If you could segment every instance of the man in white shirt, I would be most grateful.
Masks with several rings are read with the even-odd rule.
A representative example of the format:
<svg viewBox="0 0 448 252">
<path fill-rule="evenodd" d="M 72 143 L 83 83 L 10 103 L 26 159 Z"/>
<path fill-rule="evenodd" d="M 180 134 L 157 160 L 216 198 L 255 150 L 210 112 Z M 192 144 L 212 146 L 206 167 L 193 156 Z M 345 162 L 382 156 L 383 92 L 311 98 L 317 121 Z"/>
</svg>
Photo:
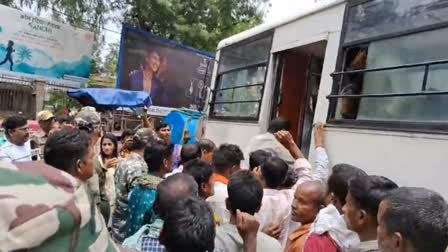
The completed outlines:
<svg viewBox="0 0 448 252">
<path fill-rule="evenodd" d="M 275 136 L 276 133 L 282 131 L 288 131 L 290 128 L 290 123 L 286 120 L 282 118 L 276 118 L 270 122 L 268 128 L 267 132 L 257 135 L 250 140 L 245 150 L 244 155 L 245 158 L 244 167 L 249 167 L 249 157 L 251 153 L 257 150 L 263 150 L 271 153 L 285 161 L 289 166 L 293 166 L 295 159 L 291 155 L 287 148 L 278 141 Z"/>
<path fill-rule="evenodd" d="M 28 124 L 26 118 L 18 116 L 12 116 L 5 120 L 2 125 L 5 130 L 5 134 L 8 141 L 0 149 L 0 160 L 6 162 L 17 162 L 32 161 L 32 156 L 31 145 L 29 140 L 30 136 L 28 129 Z"/>
<path fill-rule="evenodd" d="M 280 131 L 275 134 L 277 141 L 283 145 L 288 150 L 295 161 L 293 166 L 298 175 L 298 180 L 292 188 L 288 189 L 281 189 L 281 185 L 285 178 L 288 168 L 287 163 L 280 158 L 275 156 L 266 159 L 262 165 L 254 170 L 255 174 L 261 179 L 264 190 L 264 194 L 261 209 L 255 216 L 260 223 L 260 228 L 264 230 L 268 228 L 272 225 L 280 225 L 280 229 L 279 240 L 283 248 L 286 246 L 287 238 L 290 229 L 295 230 L 295 224 L 290 228 L 291 207 L 297 187 L 304 182 L 316 180 L 324 182 L 328 177 L 330 172 L 328 168 L 328 157 L 323 146 L 323 140 L 324 134 L 323 129 L 323 125 L 319 125 L 316 129 L 316 166 L 313 172 L 310 164 L 305 158 L 288 131 Z"/>
<path fill-rule="evenodd" d="M 193 143 L 195 144 L 186 144 L 182 147 L 180 155 L 179 166 L 171 172 L 165 175 L 165 179 L 166 178 L 173 175 L 178 173 L 182 173 L 184 168 L 184 164 L 190 161 L 194 160 L 198 160 L 201 158 L 202 154 L 201 149 L 198 143 Z"/>
<path fill-rule="evenodd" d="M 241 236 L 237 228 L 237 210 L 253 215 L 260 209 L 263 196 L 263 189 L 258 179 L 249 171 L 243 170 L 232 175 L 228 184 L 228 197 L 226 200 L 226 204 L 227 208 L 231 214 L 230 222 L 221 226 L 216 230 L 215 249 L 224 251 L 225 252 L 243 252 L 244 248 L 244 240 Z M 263 233 L 258 232 L 257 237 L 256 252 L 278 252 L 282 251 L 280 244 L 277 240 Z"/>
</svg>

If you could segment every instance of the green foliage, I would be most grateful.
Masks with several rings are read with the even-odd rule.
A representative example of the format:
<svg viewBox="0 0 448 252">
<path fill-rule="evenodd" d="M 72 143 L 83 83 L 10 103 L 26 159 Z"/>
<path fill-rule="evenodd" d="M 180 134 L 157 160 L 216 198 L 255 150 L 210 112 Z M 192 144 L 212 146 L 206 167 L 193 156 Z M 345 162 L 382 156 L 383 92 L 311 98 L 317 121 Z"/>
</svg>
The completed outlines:
<svg viewBox="0 0 448 252">
<path fill-rule="evenodd" d="M 120 44 L 118 43 L 111 43 L 113 44 L 109 44 L 109 51 L 105 58 L 104 67 L 104 71 L 109 74 L 113 76 L 116 76 L 118 71 L 118 60 L 119 50 Z"/>
<path fill-rule="evenodd" d="M 219 41 L 227 37 L 252 27 L 262 22 L 264 7 L 267 7 L 267 0 L 191 0 L 187 1 L 183 0 L 127 0 L 122 2 L 121 8 L 127 9 L 124 18 L 124 22 L 152 32 L 166 38 L 180 42 L 210 52 L 214 52 Z"/>
<path fill-rule="evenodd" d="M 38 12 L 43 10 L 47 11 L 51 11 L 54 19 L 66 23 L 68 23 L 76 27 L 91 30 L 95 32 L 100 31 L 108 19 L 108 14 L 111 10 L 108 6 L 109 0 L 17 0 L 21 6 L 33 7 L 36 3 Z"/>
<path fill-rule="evenodd" d="M 49 101 L 45 102 L 45 106 L 52 106 L 54 114 L 58 116 L 59 115 L 63 114 L 63 113 L 66 108 L 71 110 L 75 110 L 79 111 L 82 106 L 78 101 L 72 98 L 67 96 L 66 91 L 56 89 L 51 92 L 51 95 Z"/>
<path fill-rule="evenodd" d="M 15 5 L 15 1 L 13 0 L 0 0 L 0 4 L 12 7 L 16 7 Z"/>
<path fill-rule="evenodd" d="M 218 42 L 223 39 L 234 34 L 250 28 L 262 22 L 264 12 L 268 7 L 269 0 L 0 0 L 1 4 L 13 7 L 32 7 L 37 5 L 37 11 L 51 11 L 54 19 L 61 22 L 68 23 L 73 26 L 93 31 L 95 36 L 93 72 L 106 71 L 110 73 L 116 73 L 116 62 L 118 55 L 118 47 L 113 46 L 103 65 L 99 56 L 101 50 L 105 43 L 103 27 L 110 19 L 118 23 L 123 22 L 151 32 L 166 38 L 210 52 L 215 52 Z"/>
<path fill-rule="evenodd" d="M 101 59 L 97 58 L 99 59 L 93 58 L 91 68 L 91 74 L 97 74 L 102 72 L 103 70 Z"/>
</svg>

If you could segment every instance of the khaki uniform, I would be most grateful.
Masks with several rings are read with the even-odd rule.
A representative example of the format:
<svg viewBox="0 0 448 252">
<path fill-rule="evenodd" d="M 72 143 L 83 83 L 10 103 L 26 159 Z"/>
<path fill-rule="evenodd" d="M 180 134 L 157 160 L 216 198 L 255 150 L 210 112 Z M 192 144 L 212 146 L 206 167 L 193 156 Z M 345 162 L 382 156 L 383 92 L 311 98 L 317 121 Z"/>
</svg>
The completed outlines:
<svg viewBox="0 0 448 252">
<path fill-rule="evenodd" d="M 37 143 L 40 150 L 40 159 L 43 159 L 44 157 L 44 150 L 46 142 L 47 142 L 48 136 L 45 132 L 41 130 L 37 134 L 32 137 L 32 141 L 33 140 Z"/>
</svg>

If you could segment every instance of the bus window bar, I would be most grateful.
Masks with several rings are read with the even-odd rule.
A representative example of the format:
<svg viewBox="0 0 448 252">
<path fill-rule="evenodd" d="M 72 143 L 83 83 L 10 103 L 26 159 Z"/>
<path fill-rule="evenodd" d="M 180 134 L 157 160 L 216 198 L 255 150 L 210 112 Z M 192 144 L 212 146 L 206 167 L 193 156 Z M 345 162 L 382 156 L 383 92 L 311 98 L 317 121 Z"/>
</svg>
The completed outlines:
<svg viewBox="0 0 448 252">
<path fill-rule="evenodd" d="M 425 91 L 427 86 L 428 77 L 429 71 L 429 65 L 425 65 L 425 69 L 423 81 L 421 91 Z"/>
<path fill-rule="evenodd" d="M 264 61 L 262 62 L 256 63 L 248 65 L 245 65 L 240 67 L 234 68 L 230 70 L 222 71 L 218 71 L 218 74 L 221 75 L 228 74 L 234 72 L 240 71 L 248 69 L 260 67 L 266 67 L 269 61 Z"/>
<path fill-rule="evenodd" d="M 217 89 L 213 89 L 212 92 L 216 92 L 226 90 L 236 89 L 240 88 L 253 87 L 258 86 L 262 86 L 265 84 L 263 83 L 256 83 L 258 84 L 253 84 L 241 86 L 230 87 L 226 88 Z"/>
<path fill-rule="evenodd" d="M 448 91 L 434 91 L 436 92 L 430 91 L 432 92 L 420 92 L 400 93 L 379 94 L 372 94 L 352 95 L 329 95 L 328 94 L 327 99 L 350 98 L 374 98 L 395 97 L 399 97 L 420 96 L 424 96 L 443 95 L 447 95 Z"/>
<path fill-rule="evenodd" d="M 432 65 L 447 64 L 448 60 L 437 60 L 439 61 L 422 62 L 424 63 L 407 64 L 394 66 L 377 68 L 367 69 L 355 70 L 349 71 L 335 72 L 331 74 L 329 74 L 333 77 L 340 75 L 346 75 L 359 73 L 363 73 L 374 72 L 392 70 L 409 68 L 418 67 L 424 66 L 428 68 Z"/>
<path fill-rule="evenodd" d="M 230 104 L 245 103 L 259 103 L 262 101 L 260 100 L 251 100 L 249 101 L 239 101 L 223 102 L 210 102 L 211 105 L 224 104 Z"/>
</svg>

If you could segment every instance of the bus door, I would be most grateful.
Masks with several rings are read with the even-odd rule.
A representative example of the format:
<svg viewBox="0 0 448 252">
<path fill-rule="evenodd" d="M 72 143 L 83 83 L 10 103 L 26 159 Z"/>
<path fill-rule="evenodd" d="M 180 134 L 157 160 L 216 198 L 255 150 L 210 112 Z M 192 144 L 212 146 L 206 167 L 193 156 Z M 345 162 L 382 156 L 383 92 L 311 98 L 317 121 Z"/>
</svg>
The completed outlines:
<svg viewBox="0 0 448 252">
<path fill-rule="evenodd" d="M 277 71 L 276 86 L 274 93 L 274 103 L 272 117 L 282 117 L 286 119 L 291 123 L 291 127 L 290 131 L 299 147 L 300 147 L 305 156 L 308 156 L 311 141 L 313 121 L 317 100 L 322 70 L 326 48 L 326 41 L 320 41 L 318 42 L 280 52 L 280 64 Z"/>
</svg>

